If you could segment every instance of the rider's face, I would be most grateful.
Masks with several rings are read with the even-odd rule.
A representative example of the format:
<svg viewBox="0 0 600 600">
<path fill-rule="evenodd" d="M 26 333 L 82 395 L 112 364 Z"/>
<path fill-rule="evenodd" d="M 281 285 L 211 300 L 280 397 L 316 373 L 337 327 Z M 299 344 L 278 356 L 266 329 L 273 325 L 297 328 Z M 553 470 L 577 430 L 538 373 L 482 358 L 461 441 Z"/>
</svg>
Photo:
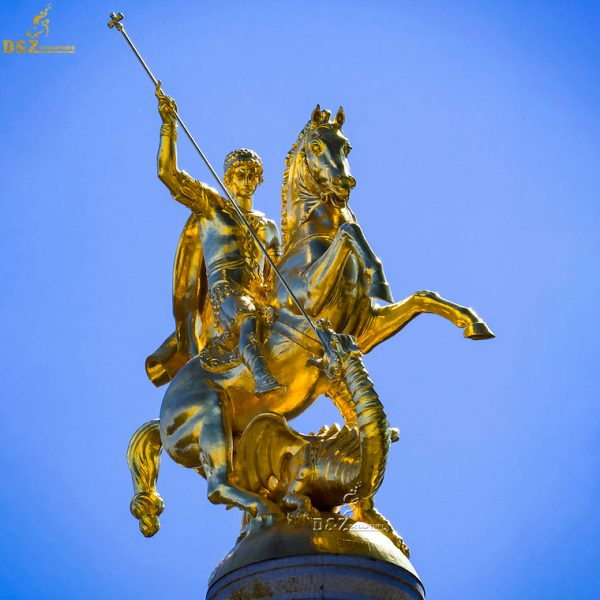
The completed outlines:
<svg viewBox="0 0 600 600">
<path fill-rule="evenodd" d="M 250 199 L 254 193 L 260 181 L 260 175 L 257 167 L 250 163 L 233 166 L 233 172 L 229 178 L 229 186 L 234 198 L 243 199 Z"/>
</svg>

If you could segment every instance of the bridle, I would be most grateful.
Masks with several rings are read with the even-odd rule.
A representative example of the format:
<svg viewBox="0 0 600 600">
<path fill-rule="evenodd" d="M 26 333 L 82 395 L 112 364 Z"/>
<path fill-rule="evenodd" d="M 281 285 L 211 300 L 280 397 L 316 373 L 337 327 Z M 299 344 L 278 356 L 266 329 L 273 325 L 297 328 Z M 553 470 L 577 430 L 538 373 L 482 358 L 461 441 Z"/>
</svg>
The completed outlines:
<svg viewBox="0 0 600 600">
<path fill-rule="evenodd" d="M 300 224 L 301 225 L 305 224 L 310 218 L 315 209 L 321 204 L 329 202 L 336 208 L 340 210 L 348 206 L 348 200 L 338 200 L 337 196 L 333 192 L 323 193 L 321 190 L 321 186 L 318 180 L 312 170 L 309 162 L 307 156 L 306 148 L 305 147 L 300 150 L 303 156 L 303 160 L 306 172 L 308 173 L 320 192 L 319 198 L 316 203 L 312 206 L 302 220 Z"/>
</svg>

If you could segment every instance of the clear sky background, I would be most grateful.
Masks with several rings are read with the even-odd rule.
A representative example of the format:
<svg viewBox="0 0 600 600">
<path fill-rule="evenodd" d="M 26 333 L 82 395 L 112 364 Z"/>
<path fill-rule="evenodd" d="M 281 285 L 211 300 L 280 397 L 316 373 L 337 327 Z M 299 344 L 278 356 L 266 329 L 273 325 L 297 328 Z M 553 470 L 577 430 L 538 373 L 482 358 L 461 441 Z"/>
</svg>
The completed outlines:
<svg viewBox="0 0 600 600">
<path fill-rule="evenodd" d="M 74 56 L 0 54 L 1 326 L 2 401 L 0 407 L 0 597 L 22 599 L 202 598 L 210 572 L 235 542 L 241 514 L 208 503 L 204 479 L 164 458 L 158 489 L 166 501 L 160 533 L 144 540 L 128 510 L 132 490 L 124 453 L 131 435 L 143 422 L 158 416 L 162 394 L 145 379 L 143 360 L 172 329 L 170 289 L 173 252 L 188 211 L 175 203 L 157 178 L 155 161 L 160 123 L 152 86 L 119 33 L 106 27 L 110 10 L 122 10 L 128 30 L 208 156 L 220 170 L 224 155 L 234 147 L 251 146 L 263 156 L 266 181 L 256 194 L 256 206 L 278 220 L 283 159 L 317 102 L 334 110 L 342 103 L 348 116 L 344 130 L 352 144 L 351 166 L 358 183 L 350 200 L 368 239 L 382 260 L 397 300 L 425 287 L 476 309 L 498 335 L 494 341 L 472 342 L 446 320 L 424 315 L 365 359 L 392 424 L 402 430 L 377 499 L 379 507 L 404 536 L 430 599 L 585 599 L 598 597 L 600 578 L 598 367 L 598 250 L 600 117 L 600 7 L 597 3 L 540 1 L 258 2 L 54 0 L 47 44 L 77 45 Z M 13 1 L 0 5 L 0 38 L 21 40 L 45 2 Z M 305 431 L 340 418 L 325 398 L 293 424 Z M 209 183 L 206 169 L 180 134 L 180 166 Z"/>
</svg>

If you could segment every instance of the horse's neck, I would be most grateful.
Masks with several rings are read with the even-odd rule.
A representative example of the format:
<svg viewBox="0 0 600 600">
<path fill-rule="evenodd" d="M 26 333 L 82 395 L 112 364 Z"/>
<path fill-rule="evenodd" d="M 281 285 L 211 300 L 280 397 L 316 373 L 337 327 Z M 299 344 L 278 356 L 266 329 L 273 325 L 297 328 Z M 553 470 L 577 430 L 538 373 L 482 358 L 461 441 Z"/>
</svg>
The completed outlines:
<svg viewBox="0 0 600 600">
<path fill-rule="evenodd" d="M 339 208 L 321 198 L 320 191 L 316 183 L 306 169 L 303 163 L 297 164 L 290 171 L 290 181 L 287 192 L 287 237 L 288 243 L 296 243 L 304 238 L 310 237 L 321 234 L 333 237 L 338 229 L 343 223 L 356 222 L 353 212 L 347 207 Z"/>
<path fill-rule="evenodd" d="M 314 201 L 304 201 L 299 203 L 302 208 L 298 211 L 300 214 L 293 227 L 290 231 L 290 241 L 297 243 L 302 240 L 317 235 L 333 238 L 341 225 L 350 222 L 355 222 L 354 214 L 346 207 L 341 209 L 334 206 L 330 203 L 317 199 Z"/>
</svg>

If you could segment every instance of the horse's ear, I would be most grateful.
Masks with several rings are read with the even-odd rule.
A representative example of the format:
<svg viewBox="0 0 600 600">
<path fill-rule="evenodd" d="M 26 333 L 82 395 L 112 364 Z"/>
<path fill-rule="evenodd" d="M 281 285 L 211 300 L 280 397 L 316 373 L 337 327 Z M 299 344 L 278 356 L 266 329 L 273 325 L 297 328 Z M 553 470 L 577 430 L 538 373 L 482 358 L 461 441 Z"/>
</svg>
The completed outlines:
<svg viewBox="0 0 600 600">
<path fill-rule="evenodd" d="M 321 111 L 320 106 L 321 105 L 317 104 L 311 116 L 312 126 L 315 127 L 319 126 L 321 118 Z"/>
<path fill-rule="evenodd" d="M 340 127 L 344 124 L 345 120 L 345 116 L 344 111 L 342 106 L 340 106 L 336 115 L 335 120 L 335 124 L 339 127 Z"/>
</svg>

